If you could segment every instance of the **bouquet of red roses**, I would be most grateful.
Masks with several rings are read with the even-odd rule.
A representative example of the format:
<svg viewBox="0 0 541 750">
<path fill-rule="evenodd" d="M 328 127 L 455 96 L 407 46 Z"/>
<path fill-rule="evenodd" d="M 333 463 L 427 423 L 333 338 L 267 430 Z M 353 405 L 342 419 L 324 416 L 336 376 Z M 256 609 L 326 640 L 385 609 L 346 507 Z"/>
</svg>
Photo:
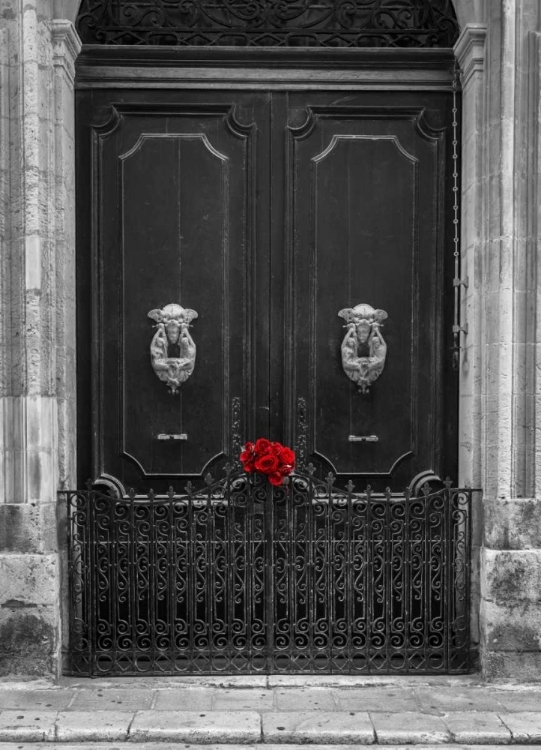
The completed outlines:
<svg viewBox="0 0 541 750">
<path fill-rule="evenodd" d="M 261 437 L 254 443 L 247 441 L 240 455 L 240 459 L 246 472 L 259 472 L 265 474 L 272 485 L 277 486 L 281 485 L 285 477 L 293 471 L 295 463 L 295 454 L 293 450 L 277 442 L 272 442 Z"/>
</svg>

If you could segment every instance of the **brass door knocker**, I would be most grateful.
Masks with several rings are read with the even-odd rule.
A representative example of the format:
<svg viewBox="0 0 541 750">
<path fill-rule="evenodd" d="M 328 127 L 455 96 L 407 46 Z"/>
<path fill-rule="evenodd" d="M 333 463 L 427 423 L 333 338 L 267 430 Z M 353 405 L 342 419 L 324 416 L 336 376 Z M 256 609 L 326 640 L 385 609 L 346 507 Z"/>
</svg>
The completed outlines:
<svg viewBox="0 0 541 750">
<path fill-rule="evenodd" d="M 179 388 L 190 376 L 194 370 L 196 354 L 196 346 L 188 330 L 192 321 L 198 317 L 197 311 L 186 309 L 177 304 L 170 304 L 161 309 L 152 309 L 147 316 L 157 322 L 157 329 L 150 346 L 151 364 L 158 378 L 168 385 L 172 394 L 176 394 Z M 175 346 L 177 356 L 170 356 L 170 350 Z"/>
<path fill-rule="evenodd" d="M 387 347 L 380 330 L 383 321 L 388 318 L 388 314 L 382 310 L 373 308 L 367 304 L 360 304 L 353 308 L 346 308 L 339 311 L 338 315 L 346 321 L 347 332 L 341 345 L 342 363 L 344 371 L 348 377 L 358 385 L 361 392 L 366 394 L 371 386 L 381 374 L 385 365 Z"/>
</svg>

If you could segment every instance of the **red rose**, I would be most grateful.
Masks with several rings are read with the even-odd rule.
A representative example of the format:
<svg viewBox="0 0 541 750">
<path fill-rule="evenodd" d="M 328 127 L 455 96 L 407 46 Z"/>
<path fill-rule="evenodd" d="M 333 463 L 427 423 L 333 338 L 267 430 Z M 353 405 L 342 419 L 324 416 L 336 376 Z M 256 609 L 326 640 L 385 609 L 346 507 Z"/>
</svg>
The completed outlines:
<svg viewBox="0 0 541 750">
<path fill-rule="evenodd" d="M 282 465 L 279 470 L 282 476 L 289 476 L 289 475 L 293 470 L 293 466 L 289 465 Z"/>
<path fill-rule="evenodd" d="M 251 461 L 247 461 L 243 463 L 243 468 L 245 472 L 250 473 L 255 471 L 255 464 L 253 460 Z"/>
<path fill-rule="evenodd" d="M 279 486 L 282 485 L 283 481 L 283 477 L 281 473 L 280 472 L 276 472 L 268 475 L 268 479 L 271 485 L 275 486 Z"/>
<path fill-rule="evenodd" d="M 285 446 L 281 448 L 280 459 L 282 463 L 287 464 L 293 466 L 295 462 L 295 454 L 293 450 Z"/>
<path fill-rule="evenodd" d="M 254 443 L 247 441 L 244 446 L 244 451 L 253 452 L 254 450 Z"/>
<path fill-rule="evenodd" d="M 259 438 L 256 442 L 254 448 L 256 453 L 263 454 L 267 452 L 270 448 L 271 444 L 269 440 L 263 438 Z"/>
<path fill-rule="evenodd" d="M 268 453 L 256 459 L 255 464 L 255 468 L 256 470 L 266 474 L 271 474 L 277 471 L 279 464 L 279 460 L 273 455 Z"/>
<path fill-rule="evenodd" d="M 240 457 L 241 462 L 244 463 L 251 461 L 253 461 L 254 455 L 253 451 L 251 450 L 245 450 L 241 452 Z"/>
</svg>

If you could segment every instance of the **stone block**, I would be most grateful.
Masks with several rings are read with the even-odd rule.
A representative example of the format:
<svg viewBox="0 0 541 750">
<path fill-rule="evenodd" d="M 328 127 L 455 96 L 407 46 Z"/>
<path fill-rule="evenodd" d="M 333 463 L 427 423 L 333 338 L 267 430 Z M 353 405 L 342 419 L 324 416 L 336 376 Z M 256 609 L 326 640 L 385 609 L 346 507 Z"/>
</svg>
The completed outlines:
<svg viewBox="0 0 541 750">
<path fill-rule="evenodd" d="M 41 606 L 9 609 L 0 608 L 0 676 L 11 675 L 21 675 L 39 677 L 53 677 L 57 675 L 58 669 L 59 615 L 57 608 Z"/>
<path fill-rule="evenodd" d="M 541 743 L 541 712 L 524 712 L 520 713 L 500 714 L 500 718 L 511 731 L 514 743 L 536 744 Z"/>
<path fill-rule="evenodd" d="M 525 687 L 513 685 L 513 689 L 503 690 L 499 690 L 495 693 L 499 704 L 503 707 L 503 711 L 507 713 L 512 712 L 541 712 L 541 685 L 537 686 Z"/>
<path fill-rule="evenodd" d="M 261 741 L 261 727 L 259 714 L 253 711 L 143 711 L 136 714 L 130 728 L 129 739 L 133 742 L 165 741 L 203 744 L 218 743 L 255 743 Z"/>
<path fill-rule="evenodd" d="M 18 609 L 30 606 L 45 605 L 59 607 L 59 570 L 58 559 L 55 554 L 44 555 L 36 554 L 0 554 L 0 580 L 2 584 L 0 591 L 0 608 L 7 608 Z"/>
<path fill-rule="evenodd" d="M 378 744 L 382 745 L 405 744 L 418 744 L 447 743 L 451 740 L 450 733 L 442 719 L 432 715 L 410 712 L 390 712 L 386 713 L 371 713 L 370 716 L 374 725 Z"/>
<path fill-rule="evenodd" d="M 131 711 L 70 711 L 59 713 L 56 725 L 56 740 L 63 742 L 100 742 L 123 741 L 127 740 L 129 727 L 134 715 Z"/>
<path fill-rule="evenodd" d="M 519 498 L 509 499 L 489 498 L 485 497 L 483 501 L 485 536 L 485 546 L 492 549 L 506 550 L 541 549 L 541 502 L 534 498 Z"/>
<path fill-rule="evenodd" d="M 43 711 L 42 710 L 8 710 L 0 712 L 0 741 L 5 742 L 18 742 L 25 741 L 30 742 L 53 741 L 55 737 L 55 723 L 57 716 L 57 711 Z"/>
<path fill-rule="evenodd" d="M 503 709 L 503 704 L 499 703 L 496 692 L 485 688 L 470 688 L 464 689 L 453 687 L 438 686 L 436 689 L 425 686 L 413 689 L 418 699 L 421 711 L 425 713 L 436 713 L 440 714 L 450 712 L 485 711 L 493 712 Z"/>
<path fill-rule="evenodd" d="M 22 504 L 0 503 L 0 551 L 30 554 L 39 554 L 57 552 L 57 534 L 56 503 Z"/>
<path fill-rule="evenodd" d="M 511 733 L 495 712 L 459 712 L 446 714 L 443 719 L 451 734 L 453 742 L 477 744 L 509 744 L 511 740 Z"/>
<path fill-rule="evenodd" d="M 292 743 L 303 744 L 307 743 L 322 744 L 373 744 L 375 740 L 374 730 L 367 712 L 348 712 L 302 711 L 300 712 L 271 712 L 263 714 L 263 742 L 268 743 Z"/>
<path fill-rule="evenodd" d="M 481 602 L 480 623 L 483 645 L 486 650 L 494 652 L 502 651 L 541 652 L 541 549 L 533 550 L 493 550 L 484 548 L 481 555 Z"/>
<path fill-rule="evenodd" d="M 503 651 L 495 652 L 485 647 L 480 653 L 481 670 L 484 677 L 489 680 L 514 679 L 518 679 L 523 682 L 534 681 L 539 681 L 541 673 L 541 651 Z"/>
</svg>

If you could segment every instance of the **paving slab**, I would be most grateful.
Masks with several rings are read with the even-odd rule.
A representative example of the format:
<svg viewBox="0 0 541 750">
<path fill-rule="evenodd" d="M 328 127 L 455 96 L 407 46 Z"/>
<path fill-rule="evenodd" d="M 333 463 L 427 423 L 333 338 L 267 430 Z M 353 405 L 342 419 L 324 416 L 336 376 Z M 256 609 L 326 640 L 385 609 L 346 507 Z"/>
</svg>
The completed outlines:
<svg viewBox="0 0 541 750">
<path fill-rule="evenodd" d="M 413 689 L 418 701 L 422 712 L 440 714 L 447 712 L 462 711 L 497 711 L 504 708 L 498 699 L 498 694 L 494 691 L 487 688 L 472 687 L 465 689 L 459 689 L 446 687 L 436 688 L 421 687 Z"/>
<path fill-rule="evenodd" d="M 278 689 L 274 690 L 275 700 L 275 706 L 278 711 L 303 711 L 313 709 L 328 711 L 332 711 L 337 709 L 333 691 L 327 688 L 299 688 L 294 690 L 288 689 Z"/>
<path fill-rule="evenodd" d="M 513 691 L 498 691 L 494 693 L 498 702 L 506 712 L 541 712 L 541 689 L 531 691 L 527 690 Z"/>
<path fill-rule="evenodd" d="M 116 741 L 125 741 L 128 736 L 128 731 L 134 716 L 134 712 L 130 711 L 97 710 L 93 711 L 77 711 L 59 712 L 56 724 L 56 740 L 63 742 L 93 741 L 97 742 Z"/>
<path fill-rule="evenodd" d="M 153 708 L 156 710 L 169 710 L 192 711 L 210 710 L 212 708 L 213 690 L 206 688 L 198 688 L 184 687 L 175 689 L 162 689 L 155 692 L 155 699 Z"/>
<path fill-rule="evenodd" d="M 29 710 L 3 710 L 0 714 L 0 742 L 17 742 L 24 741 L 29 742 L 52 741 L 55 739 L 55 725 L 58 714 L 58 711 L 46 711 L 27 709 Z"/>
<path fill-rule="evenodd" d="M 386 712 L 397 711 L 419 711 L 419 704 L 414 691 L 394 686 L 388 687 L 369 687 L 338 690 L 333 691 L 334 697 L 340 710 L 371 711 L 382 711 Z"/>
<path fill-rule="evenodd" d="M 328 712 L 320 710 L 304 712 L 271 712 L 263 714 L 263 742 L 268 743 L 314 743 L 319 745 L 326 744 L 371 744 L 375 742 L 374 730 L 368 714 L 364 712 Z"/>
<path fill-rule="evenodd" d="M 213 708 L 217 710 L 252 710 L 265 711 L 274 709 L 274 691 L 270 690 L 246 689 L 223 689 L 213 691 Z"/>
<path fill-rule="evenodd" d="M 112 688 L 108 689 L 97 690 L 91 689 L 74 691 L 73 701 L 70 706 L 70 710 L 122 710 L 131 711 L 151 709 L 154 696 L 154 691 L 150 690 L 125 688 L 121 689 Z"/>
<path fill-rule="evenodd" d="M 7 690 L 2 686 L 0 689 L 0 709 L 27 709 L 60 710 L 68 708 L 74 697 L 74 692 L 71 690 L 58 689 L 38 690 Z"/>
<path fill-rule="evenodd" d="M 212 743 L 242 743 L 259 742 L 261 738 L 261 723 L 259 714 L 254 711 L 165 711 L 143 711 L 136 714 L 130 729 L 129 738 L 132 742 L 163 741 L 205 744 Z"/>
<path fill-rule="evenodd" d="M 499 715 L 504 724 L 510 729 L 514 743 L 522 743 L 526 744 L 537 743 L 541 743 L 541 713 L 527 712 L 517 712 L 513 713 L 500 713 Z"/>
<path fill-rule="evenodd" d="M 512 738 L 511 733 L 496 713 L 486 712 L 466 711 L 468 712 L 454 712 L 443 716 L 443 720 L 450 731 L 453 741 L 480 745 L 485 744 L 509 744 Z"/>
<path fill-rule="evenodd" d="M 205 744 L 205 750 L 306 750 L 306 745 L 290 744 L 286 746 L 273 744 L 244 744 L 240 745 L 236 744 L 221 745 L 217 744 Z M 118 745 L 111 747 L 111 743 L 51 743 L 46 744 L 46 750 L 121 750 L 122 746 Z M 179 745 L 175 743 L 164 742 L 154 743 L 145 743 L 137 744 L 137 750 L 179 750 Z M 0 750 L 36 750 L 36 745 L 31 743 L 0 743 Z M 452 744 L 444 745 L 444 750 L 480 750 L 480 745 Z M 412 750 L 412 745 L 374 745 L 374 750 Z M 316 750 L 344 750 L 344 745 L 319 745 Z M 532 744 L 528 745 L 513 745 L 511 750 L 532 750 Z M 423 750 L 442 750 L 442 744 L 435 745 L 423 745 Z M 501 750 L 502 745 L 482 745 L 482 750 Z M 186 745 L 182 750 L 186 749 L 195 750 L 193 745 Z"/>
<path fill-rule="evenodd" d="M 385 713 L 371 712 L 370 717 L 374 726 L 378 744 L 427 744 L 448 743 L 451 739 L 449 731 L 441 718 L 434 715 L 411 712 L 401 712 Z"/>
</svg>

